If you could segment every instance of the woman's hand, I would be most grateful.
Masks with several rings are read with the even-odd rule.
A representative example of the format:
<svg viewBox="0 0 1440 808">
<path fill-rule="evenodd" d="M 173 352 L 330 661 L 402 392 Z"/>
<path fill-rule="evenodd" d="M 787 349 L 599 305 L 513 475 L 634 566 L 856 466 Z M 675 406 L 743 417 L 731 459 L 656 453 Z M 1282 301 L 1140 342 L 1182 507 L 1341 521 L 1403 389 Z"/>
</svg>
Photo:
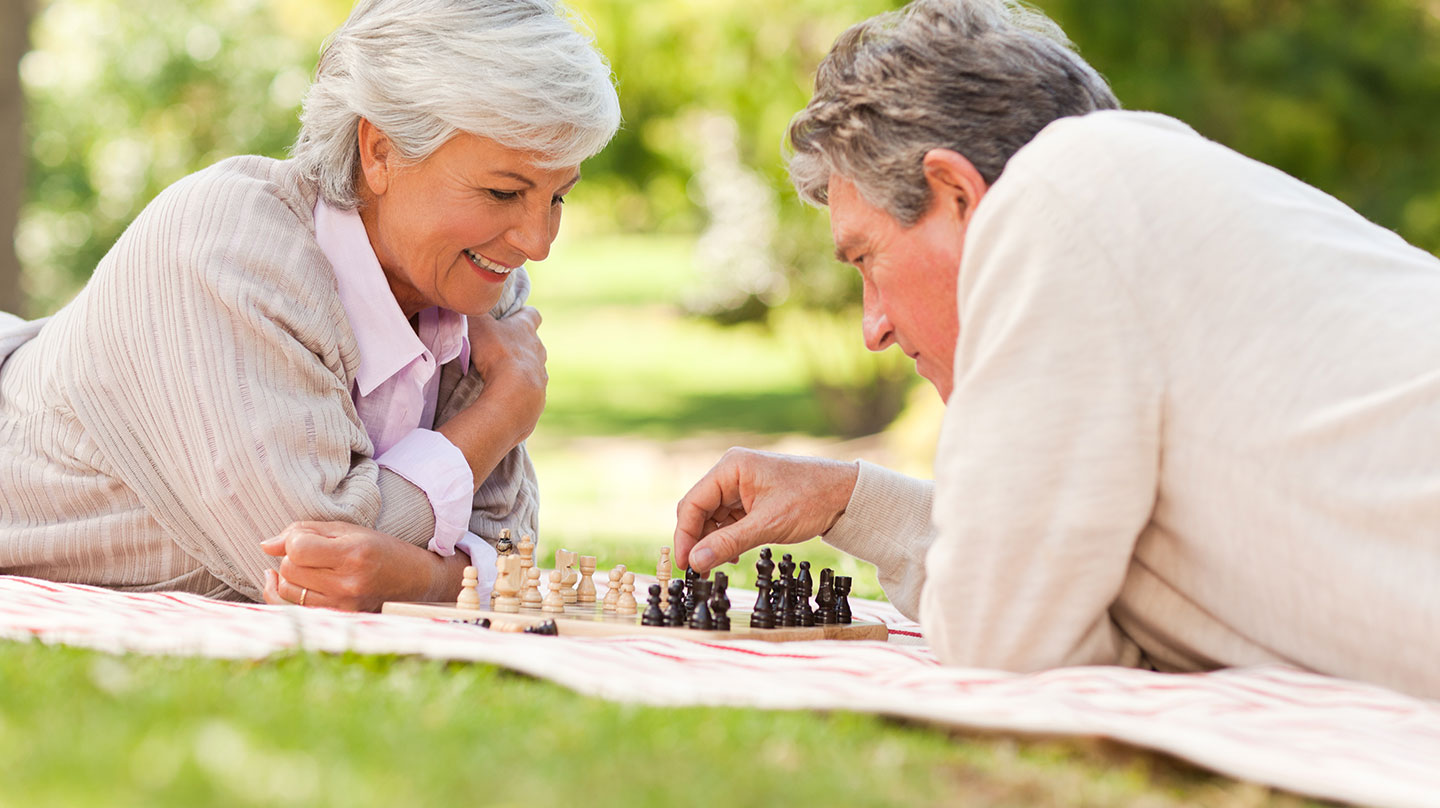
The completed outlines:
<svg viewBox="0 0 1440 808">
<path fill-rule="evenodd" d="M 531 434 L 544 408 L 548 376 L 545 365 L 547 358 L 546 350 L 537 333 L 542 317 L 535 308 L 527 306 L 500 320 L 487 316 L 468 318 L 473 367 L 485 383 L 485 390 L 480 396 L 503 399 L 505 409 L 518 433 L 515 440 L 516 445 Z"/>
<path fill-rule="evenodd" d="M 461 553 L 445 558 L 375 530 L 343 522 L 296 522 L 260 545 L 267 554 L 283 558 L 278 573 L 267 569 L 264 596 L 266 603 L 324 607 L 348 611 L 378 611 L 385 601 L 451 601 L 458 593 L 467 558 Z"/>
</svg>

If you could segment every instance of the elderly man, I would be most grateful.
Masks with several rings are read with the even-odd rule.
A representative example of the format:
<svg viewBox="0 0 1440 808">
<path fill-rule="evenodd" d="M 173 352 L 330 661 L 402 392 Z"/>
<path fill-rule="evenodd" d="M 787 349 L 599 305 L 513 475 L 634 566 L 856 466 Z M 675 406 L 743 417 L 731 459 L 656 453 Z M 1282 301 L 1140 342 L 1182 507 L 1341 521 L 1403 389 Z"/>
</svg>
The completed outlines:
<svg viewBox="0 0 1440 808">
<path fill-rule="evenodd" d="M 732 449 L 680 502 L 675 539 L 678 561 L 704 571 L 757 545 L 816 537 L 876 565 L 890 600 L 920 621 L 936 653 L 948 664 L 1026 671 L 1066 665 L 1123 664 L 1177 672 L 1279 662 L 1440 698 L 1440 366 L 1440 262 L 1316 189 L 1203 138 L 1175 119 L 1121 110 L 1101 77 L 1072 51 L 1052 22 L 1003 0 L 919 0 L 901 11 L 861 23 L 842 36 L 819 69 L 815 97 L 791 124 L 792 176 L 803 198 L 829 207 L 837 254 L 864 279 L 864 341 L 873 351 L 899 345 L 947 403 L 932 484 L 874 467 Z"/>
</svg>

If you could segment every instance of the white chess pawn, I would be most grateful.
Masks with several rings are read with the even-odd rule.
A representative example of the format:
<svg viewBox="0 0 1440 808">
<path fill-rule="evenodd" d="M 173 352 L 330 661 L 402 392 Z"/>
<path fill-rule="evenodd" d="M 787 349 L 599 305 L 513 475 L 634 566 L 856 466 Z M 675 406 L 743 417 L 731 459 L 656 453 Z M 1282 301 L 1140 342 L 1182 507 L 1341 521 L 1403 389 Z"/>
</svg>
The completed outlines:
<svg viewBox="0 0 1440 808">
<path fill-rule="evenodd" d="M 637 603 L 633 593 L 635 576 L 633 572 L 625 572 L 622 580 L 621 591 L 617 602 L 616 613 L 622 615 L 633 615 L 637 613 Z"/>
<path fill-rule="evenodd" d="M 524 594 L 521 605 L 525 608 L 538 609 L 542 607 L 543 599 L 540 588 L 541 569 L 532 567 L 527 572 Z"/>
<path fill-rule="evenodd" d="M 604 613 L 615 613 L 620 591 L 621 579 L 625 571 L 624 565 L 618 565 L 609 572 L 609 583 L 602 606 Z"/>
<path fill-rule="evenodd" d="M 480 607 L 480 600 L 476 590 L 478 583 L 478 574 L 474 566 L 465 566 L 463 574 L 462 588 L 457 599 L 456 608 L 479 611 Z"/>
<path fill-rule="evenodd" d="M 579 561 L 581 577 L 577 587 L 577 599 L 580 604 L 595 604 L 597 591 L 593 579 L 597 564 L 597 558 L 593 556 L 581 556 Z"/>
<path fill-rule="evenodd" d="M 549 613 L 563 613 L 565 608 L 564 598 L 561 589 L 562 574 L 560 570 L 552 570 L 549 576 L 549 586 L 543 600 L 542 611 Z"/>
</svg>

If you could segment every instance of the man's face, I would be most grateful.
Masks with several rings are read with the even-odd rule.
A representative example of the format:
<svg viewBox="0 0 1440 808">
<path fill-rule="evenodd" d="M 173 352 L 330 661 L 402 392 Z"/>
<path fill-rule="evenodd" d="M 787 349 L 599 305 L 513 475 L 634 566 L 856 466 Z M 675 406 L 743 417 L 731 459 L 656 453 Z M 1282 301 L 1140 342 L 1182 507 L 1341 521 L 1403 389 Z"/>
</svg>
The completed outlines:
<svg viewBox="0 0 1440 808">
<path fill-rule="evenodd" d="M 947 401 L 953 388 L 953 361 L 959 329 L 956 285 L 964 234 L 963 226 L 939 200 L 914 226 L 905 227 L 887 213 L 865 201 L 850 180 L 833 174 L 828 185 L 828 204 L 838 259 L 856 266 L 862 278 L 864 295 L 863 334 L 867 348 L 880 352 L 895 343 L 915 361 L 917 372 L 933 384 L 943 400 Z"/>
</svg>

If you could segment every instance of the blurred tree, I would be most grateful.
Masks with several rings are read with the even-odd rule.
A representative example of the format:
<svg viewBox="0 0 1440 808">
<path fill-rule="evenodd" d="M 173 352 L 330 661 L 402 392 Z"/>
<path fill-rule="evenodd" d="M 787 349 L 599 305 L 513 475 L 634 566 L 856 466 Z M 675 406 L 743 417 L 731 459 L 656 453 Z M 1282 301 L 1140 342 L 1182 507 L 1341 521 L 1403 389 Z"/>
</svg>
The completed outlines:
<svg viewBox="0 0 1440 808">
<path fill-rule="evenodd" d="M 21 266 L 14 248 L 14 231 L 25 189 L 24 99 L 18 73 L 19 61 L 28 48 L 28 33 L 32 7 L 31 0 L 10 0 L 0 7 L 0 155 L 7 155 L 0 162 L 0 310 L 24 315 L 27 308 L 21 285 Z"/>
</svg>

